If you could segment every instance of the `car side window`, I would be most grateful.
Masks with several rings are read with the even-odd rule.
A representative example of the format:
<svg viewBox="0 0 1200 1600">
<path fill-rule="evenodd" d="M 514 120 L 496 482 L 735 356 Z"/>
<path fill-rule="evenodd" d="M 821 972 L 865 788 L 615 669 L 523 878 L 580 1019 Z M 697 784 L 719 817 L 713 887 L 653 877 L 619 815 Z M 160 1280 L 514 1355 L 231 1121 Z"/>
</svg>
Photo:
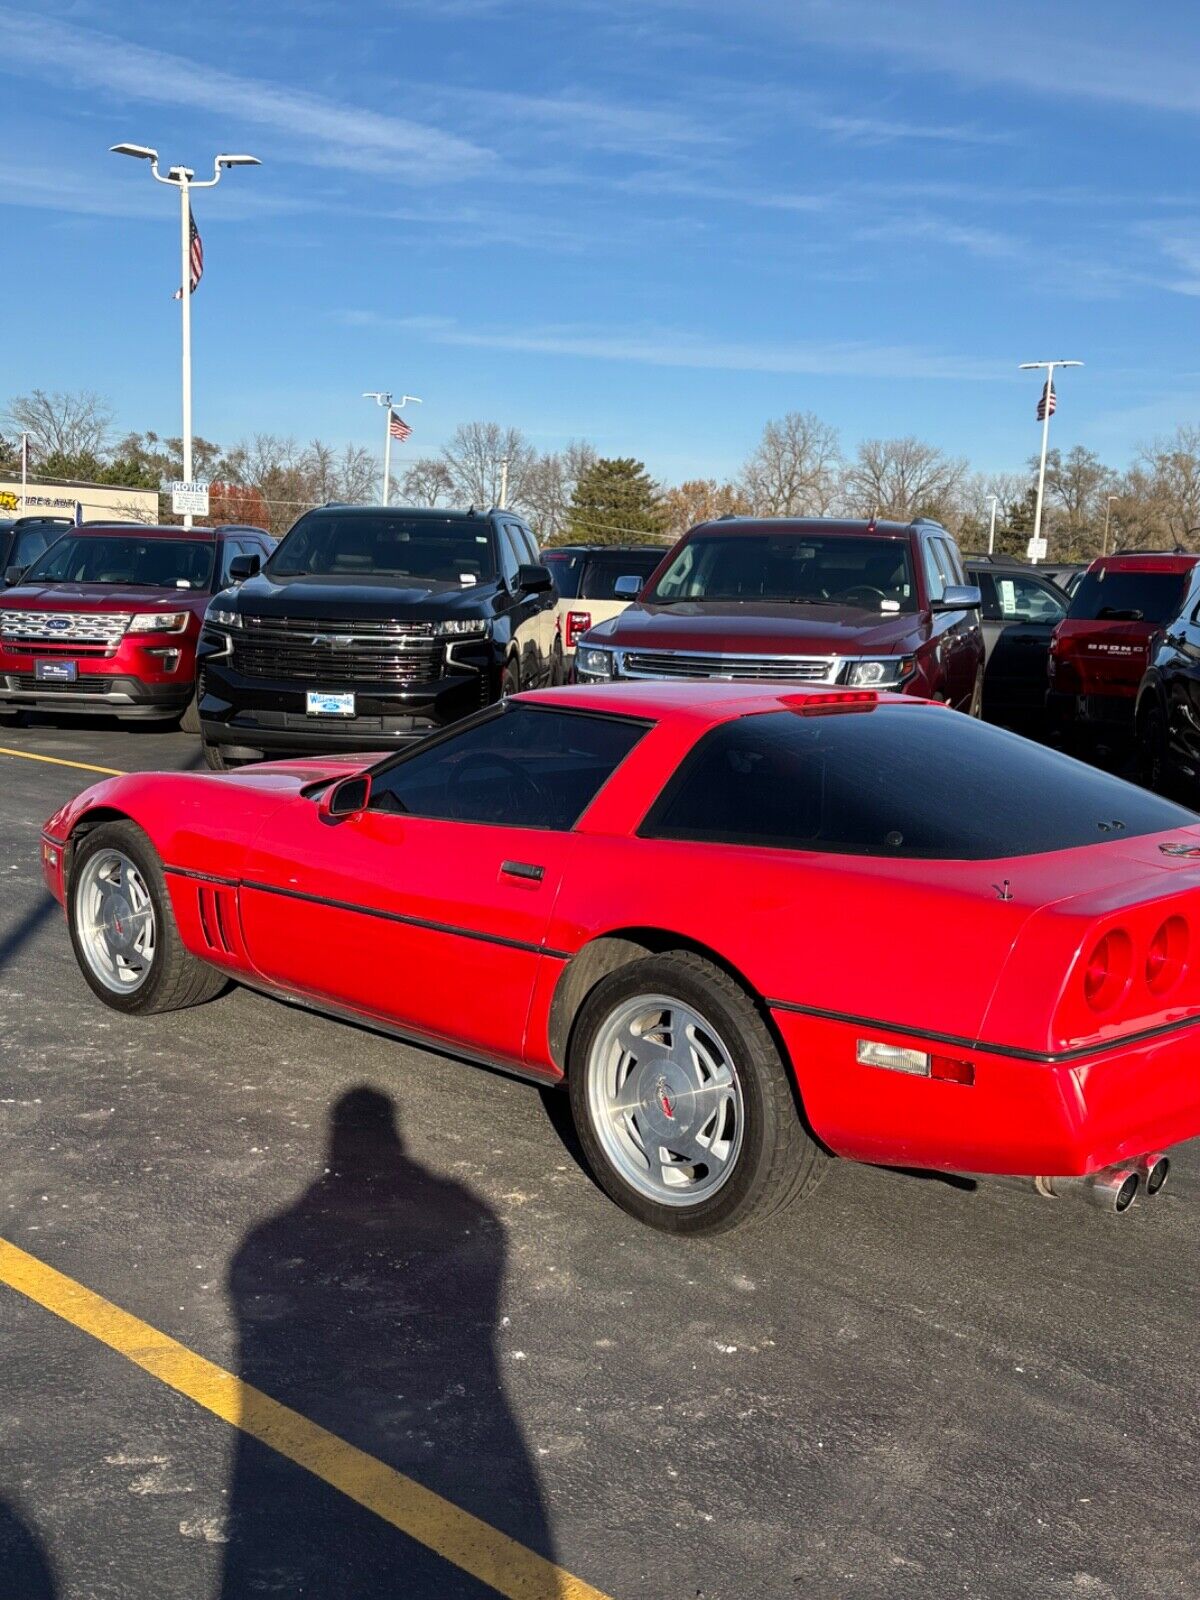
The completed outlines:
<svg viewBox="0 0 1200 1600">
<path fill-rule="evenodd" d="M 938 566 L 944 586 L 951 586 L 957 584 L 959 580 L 946 542 L 941 538 L 933 538 L 930 542 L 932 548 L 934 559 Z"/>
<path fill-rule="evenodd" d="M 571 829 L 603 785 L 646 731 L 646 724 L 627 719 L 511 704 L 501 712 L 405 757 L 373 778 L 370 810 L 469 823 L 566 831 Z"/>
<path fill-rule="evenodd" d="M 920 540 L 922 560 L 926 579 L 929 602 L 935 602 L 941 599 L 944 593 L 945 581 L 934 554 L 932 539 L 924 538 Z"/>
<path fill-rule="evenodd" d="M 499 526 L 497 537 L 500 549 L 501 567 L 504 578 L 511 589 L 515 586 L 517 569 L 524 561 L 524 557 L 519 550 L 511 527 L 507 522 Z"/>
<path fill-rule="evenodd" d="M 967 572 L 965 582 L 979 587 L 981 596 L 981 615 L 983 620 L 992 621 L 999 620 L 1001 615 L 993 577 L 992 574 L 979 571 Z"/>
<path fill-rule="evenodd" d="M 12 557 L 12 564 L 27 568 L 43 554 L 48 547 L 48 541 L 44 534 L 35 529 L 18 530 Z"/>
<path fill-rule="evenodd" d="M 961 553 L 954 539 L 948 535 L 944 538 L 944 546 L 949 557 L 955 582 L 964 585 L 967 581 Z"/>
<path fill-rule="evenodd" d="M 541 558 L 535 541 L 530 531 L 521 524 L 511 524 L 517 540 L 518 548 L 525 552 L 522 559 L 527 564 L 539 564 Z"/>
<path fill-rule="evenodd" d="M 220 549 L 219 568 L 215 587 L 219 590 L 228 586 L 231 582 L 230 567 L 234 558 L 250 547 L 243 545 L 242 541 L 230 538 L 222 541 Z"/>
<path fill-rule="evenodd" d="M 1002 574 L 995 577 L 1000 618 L 1006 622 L 1020 621 L 1035 622 L 1058 622 L 1066 613 L 1065 596 L 1062 602 L 1039 582 L 1020 574 Z"/>
</svg>

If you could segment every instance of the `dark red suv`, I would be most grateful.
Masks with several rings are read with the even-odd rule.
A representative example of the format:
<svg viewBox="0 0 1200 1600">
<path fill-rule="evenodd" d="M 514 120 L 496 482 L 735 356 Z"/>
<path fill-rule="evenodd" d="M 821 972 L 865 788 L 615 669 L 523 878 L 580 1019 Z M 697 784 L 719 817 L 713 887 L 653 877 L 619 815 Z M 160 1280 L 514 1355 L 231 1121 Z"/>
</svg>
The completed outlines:
<svg viewBox="0 0 1200 1600">
<path fill-rule="evenodd" d="M 255 528 L 195 528 L 86 525 L 66 532 L 12 586 L 0 591 L 0 719 L 29 710 L 101 713 L 125 718 L 174 720 L 183 716 L 185 727 L 198 732 L 194 711 L 196 648 L 205 611 L 213 593 L 255 570 L 275 546 L 269 535 Z"/>
<path fill-rule="evenodd" d="M 777 680 L 893 689 L 946 702 L 960 710 L 981 714 L 985 646 L 979 620 L 980 590 L 967 584 L 956 542 L 940 524 L 924 520 L 912 522 L 725 518 L 695 527 L 678 542 L 624 613 L 590 630 L 576 649 L 576 674 L 581 682 L 627 678 Z"/>
<path fill-rule="evenodd" d="M 1049 722 L 1067 736 L 1122 739 L 1132 736 L 1138 688 L 1168 624 L 1177 617 L 1200 560 L 1200 556 L 1185 553 L 1129 552 L 1095 559 L 1074 591 L 1066 617 L 1057 627 L 1050 643 L 1048 708 Z"/>
</svg>

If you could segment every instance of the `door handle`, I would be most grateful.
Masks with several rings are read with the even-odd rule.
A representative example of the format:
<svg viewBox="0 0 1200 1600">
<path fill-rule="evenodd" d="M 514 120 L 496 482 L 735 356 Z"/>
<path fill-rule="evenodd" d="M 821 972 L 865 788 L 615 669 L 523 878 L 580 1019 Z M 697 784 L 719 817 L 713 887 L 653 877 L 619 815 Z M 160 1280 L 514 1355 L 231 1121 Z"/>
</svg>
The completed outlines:
<svg viewBox="0 0 1200 1600">
<path fill-rule="evenodd" d="M 502 861 L 500 870 L 502 874 L 508 876 L 524 880 L 539 882 L 543 880 L 545 872 L 544 866 L 530 863 L 515 861 Z"/>
</svg>

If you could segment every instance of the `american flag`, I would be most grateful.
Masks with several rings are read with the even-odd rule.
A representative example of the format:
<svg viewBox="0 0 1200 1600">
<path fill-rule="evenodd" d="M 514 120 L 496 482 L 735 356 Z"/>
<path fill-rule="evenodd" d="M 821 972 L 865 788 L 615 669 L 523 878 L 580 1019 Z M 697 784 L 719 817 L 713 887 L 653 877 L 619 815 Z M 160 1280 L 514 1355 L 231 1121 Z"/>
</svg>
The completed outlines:
<svg viewBox="0 0 1200 1600">
<path fill-rule="evenodd" d="M 411 434 L 412 429 L 393 409 L 389 414 L 389 430 L 391 437 L 401 442 L 405 441 Z"/>
<path fill-rule="evenodd" d="M 190 238 L 189 265 L 189 292 L 194 293 L 200 282 L 203 272 L 203 244 L 193 215 L 189 214 Z M 173 299 L 182 300 L 183 292 L 182 287 L 175 292 Z"/>
<path fill-rule="evenodd" d="M 1043 421 L 1049 416 L 1053 416 L 1055 412 L 1057 403 L 1055 390 L 1051 379 L 1047 379 L 1037 407 L 1037 418 L 1039 422 Z"/>
</svg>

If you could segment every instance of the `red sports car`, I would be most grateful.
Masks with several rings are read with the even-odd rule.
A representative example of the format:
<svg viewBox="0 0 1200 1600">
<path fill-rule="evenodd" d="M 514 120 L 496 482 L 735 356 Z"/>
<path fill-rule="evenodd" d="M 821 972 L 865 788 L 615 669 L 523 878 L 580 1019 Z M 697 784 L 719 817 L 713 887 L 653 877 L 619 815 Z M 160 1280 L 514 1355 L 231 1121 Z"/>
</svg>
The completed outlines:
<svg viewBox="0 0 1200 1600">
<path fill-rule="evenodd" d="M 268 763 L 232 773 L 133 774 L 93 785 L 48 821 L 41 854 L 87 983 L 110 1007 L 135 1014 L 208 1001 L 231 979 L 347 1014 L 551 1085 L 565 1079 L 583 1148 L 608 1194 L 644 1221 L 681 1233 L 715 1232 L 810 1192 L 829 1153 L 862 1161 L 965 1173 L 1023 1175 L 1048 1195 L 1079 1193 L 1118 1211 L 1163 1185 L 1169 1147 L 1200 1133 L 1200 821 L 1193 813 L 1054 752 L 926 702 L 863 691 L 705 683 L 629 683 L 546 691 L 509 699 L 399 755 Z"/>
</svg>

